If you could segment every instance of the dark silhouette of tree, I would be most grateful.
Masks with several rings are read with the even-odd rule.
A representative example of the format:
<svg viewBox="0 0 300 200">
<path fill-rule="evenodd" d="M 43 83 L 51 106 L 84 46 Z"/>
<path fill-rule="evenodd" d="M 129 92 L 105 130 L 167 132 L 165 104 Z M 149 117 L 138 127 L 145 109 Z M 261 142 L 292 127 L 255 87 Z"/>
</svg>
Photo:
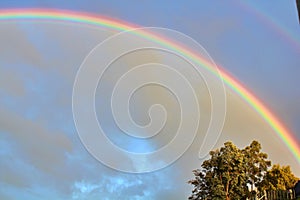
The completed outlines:
<svg viewBox="0 0 300 200">
<path fill-rule="evenodd" d="M 298 181 L 294 187 L 294 189 L 297 200 L 300 199 L 300 180 L 298 180 Z"/>
<path fill-rule="evenodd" d="M 296 5 L 298 13 L 298 14 L 299 24 L 300 22 L 300 0 L 296 0 Z"/>
</svg>

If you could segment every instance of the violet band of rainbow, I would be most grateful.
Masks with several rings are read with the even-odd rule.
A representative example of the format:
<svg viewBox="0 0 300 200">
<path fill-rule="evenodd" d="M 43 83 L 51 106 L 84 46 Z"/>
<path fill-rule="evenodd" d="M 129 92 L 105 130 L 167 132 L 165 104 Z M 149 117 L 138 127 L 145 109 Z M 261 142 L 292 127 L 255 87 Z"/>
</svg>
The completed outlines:
<svg viewBox="0 0 300 200">
<path fill-rule="evenodd" d="M 283 142 L 300 165 L 300 146 L 298 141 L 294 134 L 290 131 L 284 125 L 259 98 L 254 95 L 254 94 L 235 78 L 219 66 L 218 65 L 219 71 L 213 70 L 212 64 L 191 50 L 187 49 L 182 45 L 168 39 L 149 32 L 146 32 L 142 30 L 137 31 L 140 36 L 151 40 L 174 50 L 179 53 L 192 59 L 200 65 L 216 75 L 220 75 L 226 85 L 236 93 L 256 111 L 274 131 L 276 134 Z M 43 20 L 63 21 L 86 24 L 111 28 L 116 30 L 123 31 L 141 28 L 137 25 L 130 24 L 130 23 L 102 16 L 85 13 L 81 13 L 63 10 L 33 9 L 11 9 L 7 10 L 0 10 L 0 20 L 18 20 L 22 19 Z"/>
</svg>

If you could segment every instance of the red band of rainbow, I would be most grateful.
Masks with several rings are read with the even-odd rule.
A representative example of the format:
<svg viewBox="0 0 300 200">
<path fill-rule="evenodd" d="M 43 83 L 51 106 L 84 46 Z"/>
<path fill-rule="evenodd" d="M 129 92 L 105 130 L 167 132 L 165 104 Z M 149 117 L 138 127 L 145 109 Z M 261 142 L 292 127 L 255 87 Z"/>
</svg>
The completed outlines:
<svg viewBox="0 0 300 200">
<path fill-rule="evenodd" d="M 221 76 L 226 85 L 228 86 L 240 96 L 263 118 L 275 132 L 284 143 L 300 165 L 300 147 L 296 138 L 263 103 L 237 80 L 223 69 L 218 72 L 214 71 L 212 65 L 203 58 L 173 41 L 167 39 L 141 30 L 139 34 L 143 37 L 147 38 L 164 45 L 170 47 L 185 56 L 187 56 L 202 66 L 216 74 L 220 73 Z M 100 26 L 122 31 L 134 29 L 140 27 L 119 20 L 111 19 L 106 17 L 84 13 L 78 13 L 69 11 L 34 9 L 14 9 L 12 10 L 0 10 L 0 20 L 26 19 L 45 20 L 65 21 Z"/>
</svg>

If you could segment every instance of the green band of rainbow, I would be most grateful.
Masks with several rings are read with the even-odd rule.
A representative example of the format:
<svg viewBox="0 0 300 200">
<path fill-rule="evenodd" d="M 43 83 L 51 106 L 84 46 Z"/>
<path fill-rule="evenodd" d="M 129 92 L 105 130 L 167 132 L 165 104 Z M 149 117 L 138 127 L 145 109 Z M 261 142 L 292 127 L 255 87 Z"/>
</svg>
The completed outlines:
<svg viewBox="0 0 300 200">
<path fill-rule="evenodd" d="M 231 75 L 221 68 L 219 72 L 214 71 L 211 63 L 181 45 L 176 44 L 176 42 L 141 30 L 138 35 L 147 38 L 173 49 L 181 54 L 190 58 L 202 66 L 216 74 L 220 73 L 221 76 L 226 85 L 227 85 L 246 101 L 270 126 L 284 143 L 300 165 L 300 148 L 297 140 L 294 136 L 262 102 Z M 0 10 L 0 20 L 26 19 L 45 20 L 53 20 L 64 21 L 87 24 L 111 28 L 122 31 L 134 29 L 139 27 L 122 21 L 100 16 L 97 16 L 85 13 L 79 13 L 68 11 L 33 9 L 14 9 L 12 10 Z"/>
</svg>

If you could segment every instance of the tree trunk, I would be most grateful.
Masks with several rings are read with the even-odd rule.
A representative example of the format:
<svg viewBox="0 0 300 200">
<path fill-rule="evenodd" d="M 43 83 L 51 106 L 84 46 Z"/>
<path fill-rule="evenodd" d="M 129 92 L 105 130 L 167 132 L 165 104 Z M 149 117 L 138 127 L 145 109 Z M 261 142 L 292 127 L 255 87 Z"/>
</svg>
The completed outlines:
<svg viewBox="0 0 300 200">
<path fill-rule="evenodd" d="M 229 187 L 230 181 L 228 181 L 226 185 L 226 200 L 230 200 L 229 193 Z"/>
</svg>

